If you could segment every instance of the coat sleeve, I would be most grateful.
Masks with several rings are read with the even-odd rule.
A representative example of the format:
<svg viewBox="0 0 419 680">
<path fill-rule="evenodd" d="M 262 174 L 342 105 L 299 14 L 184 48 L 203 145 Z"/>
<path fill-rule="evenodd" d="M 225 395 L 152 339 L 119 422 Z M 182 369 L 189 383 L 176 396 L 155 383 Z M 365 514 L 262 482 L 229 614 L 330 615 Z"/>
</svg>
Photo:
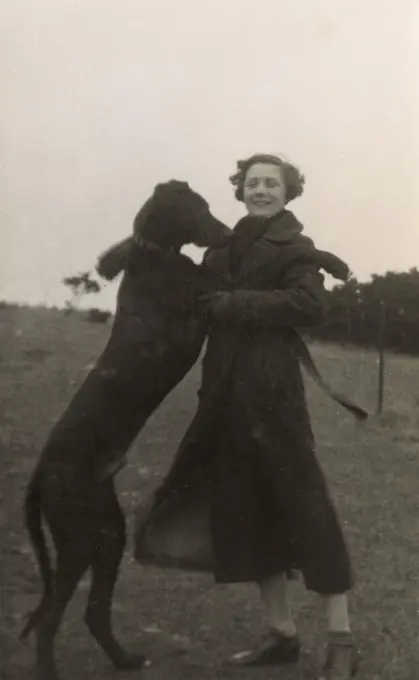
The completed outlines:
<svg viewBox="0 0 419 680">
<path fill-rule="evenodd" d="M 324 287 L 324 277 L 316 265 L 304 265 L 299 267 L 293 267 L 281 282 L 281 288 L 263 291 L 251 290 L 237 290 L 227 294 L 214 309 L 214 317 L 230 324 L 260 327 L 298 327 L 315 325 L 322 319 L 326 306 L 326 291 Z"/>
</svg>

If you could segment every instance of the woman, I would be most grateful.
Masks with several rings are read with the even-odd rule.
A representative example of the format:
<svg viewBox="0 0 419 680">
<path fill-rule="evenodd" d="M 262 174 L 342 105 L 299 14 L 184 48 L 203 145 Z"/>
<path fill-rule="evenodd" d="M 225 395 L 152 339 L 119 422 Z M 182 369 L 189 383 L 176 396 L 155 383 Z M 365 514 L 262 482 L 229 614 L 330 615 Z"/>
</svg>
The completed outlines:
<svg viewBox="0 0 419 680">
<path fill-rule="evenodd" d="M 333 256 L 316 250 L 312 241 L 302 234 L 303 227 L 285 206 L 303 192 L 304 178 L 295 167 L 276 156 L 258 154 L 238 163 L 238 172 L 231 178 L 238 200 L 243 201 L 249 214 L 237 223 L 228 249 L 208 253 L 203 264 L 216 274 L 221 291 L 209 297 L 210 326 L 198 412 L 186 435 L 167 478 L 156 493 L 148 513 L 137 519 L 136 559 L 188 567 L 212 569 L 217 583 L 257 581 L 269 616 L 271 639 L 255 651 L 234 656 L 233 663 L 244 665 L 267 665 L 297 662 L 301 645 L 287 603 L 287 579 L 293 568 L 301 571 L 306 587 L 325 597 L 329 635 L 322 679 L 343 680 L 353 675 L 355 654 L 348 613 L 346 592 L 353 586 L 350 563 L 342 532 L 317 459 L 299 363 L 306 350 L 295 328 L 313 325 L 322 317 L 325 295 L 321 268 L 343 279 L 348 273 L 346 265 Z"/>
</svg>

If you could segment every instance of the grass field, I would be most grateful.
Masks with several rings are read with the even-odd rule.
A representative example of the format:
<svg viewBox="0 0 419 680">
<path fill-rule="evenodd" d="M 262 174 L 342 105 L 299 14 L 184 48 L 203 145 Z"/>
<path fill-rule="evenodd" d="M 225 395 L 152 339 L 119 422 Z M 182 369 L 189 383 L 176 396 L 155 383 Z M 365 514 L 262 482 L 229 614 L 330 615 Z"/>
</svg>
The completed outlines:
<svg viewBox="0 0 419 680">
<path fill-rule="evenodd" d="M 362 653 L 361 680 L 419 680 L 419 361 L 404 357 L 388 357 L 386 372 L 385 413 L 361 426 L 307 381 L 308 394 L 321 462 L 326 470 L 352 553 L 357 580 L 351 601 L 354 628 Z M 0 308 L 0 476 L 1 606 L 0 647 L 2 680 L 25 680 L 33 677 L 34 650 L 32 642 L 20 645 L 17 640 L 23 614 L 37 603 L 40 590 L 39 577 L 22 523 L 22 504 L 24 489 L 40 449 L 50 429 L 105 344 L 110 328 L 48 310 Z M 294 604 L 305 650 L 299 667 L 288 670 L 226 670 L 221 663 L 226 655 L 255 643 L 265 632 L 266 620 L 254 586 L 213 586 L 211 576 L 144 568 L 133 562 L 128 545 L 115 597 L 114 619 L 117 632 L 128 648 L 145 650 L 153 656 L 153 668 L 126 676 L 154 680 L 253 678 L 293 680 L 314 679 L 323 654 L 324 620 L 320 601 L 297 582 L 293 587 Z M 149 491 L 162 476 L 193 413 L 199 378 L 198 366 L 165 402 L 135 443 L 126 468 L 119 475 L 118 486 L 130 527 L 132 511 L 139 496 Z M 86 576 L 66 615 L 56 646 L 63 678 L 109 679 L 118 677 L 89 635 L 81 619 L 89 583 Z M 375 354 L 329 346 L 313 345 L 313 351 L 321 371 L 337 386 L 374 412 L 376 400 L 377 367 Z"/>
</svg>

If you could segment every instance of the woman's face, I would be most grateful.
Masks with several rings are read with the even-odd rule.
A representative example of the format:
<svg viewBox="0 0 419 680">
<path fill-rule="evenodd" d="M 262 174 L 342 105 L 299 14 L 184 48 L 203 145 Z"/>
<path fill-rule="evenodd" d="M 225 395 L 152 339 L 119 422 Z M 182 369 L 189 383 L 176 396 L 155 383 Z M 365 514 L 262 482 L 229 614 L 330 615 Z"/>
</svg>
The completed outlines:
<svg viewBox="0 0 419 680">
<path fill-rule="evenodd" d="M 256 217 L 270 217 L 280 212 L 284 208 L 286 200 L 286 188 L 281 168 L 279 165 L 267 163 L 256 163 L 247 170 L 243 190 L 243 199 L 249 214 Z"/>
</svg>

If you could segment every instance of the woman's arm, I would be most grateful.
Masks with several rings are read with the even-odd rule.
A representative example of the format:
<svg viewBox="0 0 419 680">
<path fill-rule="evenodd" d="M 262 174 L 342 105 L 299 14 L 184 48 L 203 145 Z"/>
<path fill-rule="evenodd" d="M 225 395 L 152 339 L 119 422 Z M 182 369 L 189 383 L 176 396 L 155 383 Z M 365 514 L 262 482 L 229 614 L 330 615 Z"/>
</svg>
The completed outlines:
<svg viewBox="0 0 419 680">
<path fill-rule="evenodd" d="M 230 293 L 221 293 L 215 297 L 212 307 L 213 317 L 231 324 L 248 325 L 258 327 L 295 327 L 313 325 L 317 324 L 323 317 L 326 306 L 326 291 L 324 287 L 324 277 L 317 266 L 312 264 L 308 264 L 292 268 L 281 282 L 281 289 L 277 289 L 261 291 L 253 290 L 236 290 Z"/>
</svg>

